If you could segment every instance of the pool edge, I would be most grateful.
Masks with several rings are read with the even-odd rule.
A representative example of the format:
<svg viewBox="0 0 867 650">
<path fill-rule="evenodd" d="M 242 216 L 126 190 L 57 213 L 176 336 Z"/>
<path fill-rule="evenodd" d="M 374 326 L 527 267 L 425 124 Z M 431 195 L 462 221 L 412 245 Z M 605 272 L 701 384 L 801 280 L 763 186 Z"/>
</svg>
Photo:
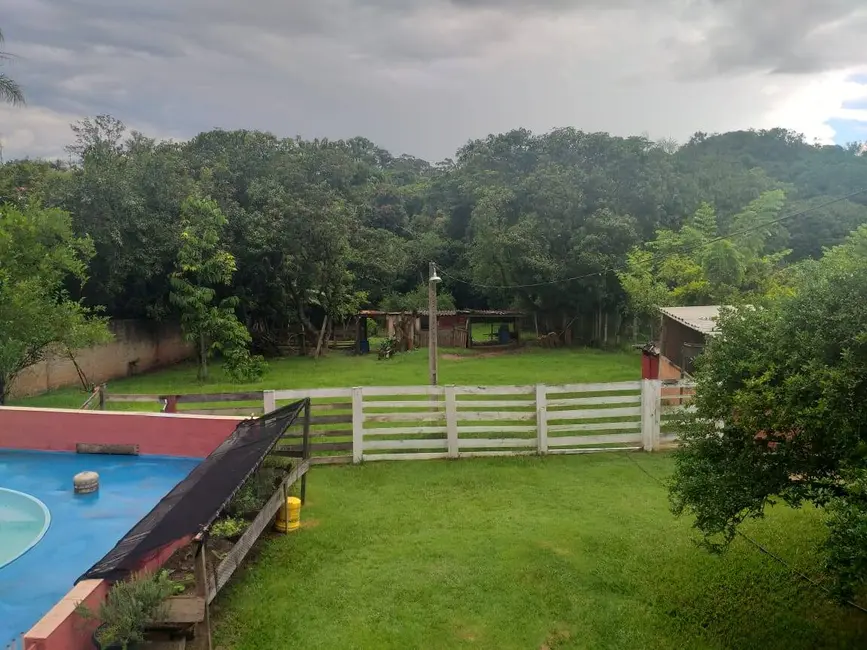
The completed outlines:
<svg viewBox="0 0 867 650">
<path fill-rule="evenodd" d="M 44 517 L 44 523 L 41 530 L 24 549 L 9 561 L 0 564 L 0 569 L 10 565 L 22 557 L 42 540 L 49 528 L 51 523 L 51 515 L 50 511 L 44 503 L 39 499 L 30 494 L 9 488 L 0 487 L 0 492 L 6 492 L 19 495 L 28 499 L 36 503 L 42 510 Z"/>
</svg>

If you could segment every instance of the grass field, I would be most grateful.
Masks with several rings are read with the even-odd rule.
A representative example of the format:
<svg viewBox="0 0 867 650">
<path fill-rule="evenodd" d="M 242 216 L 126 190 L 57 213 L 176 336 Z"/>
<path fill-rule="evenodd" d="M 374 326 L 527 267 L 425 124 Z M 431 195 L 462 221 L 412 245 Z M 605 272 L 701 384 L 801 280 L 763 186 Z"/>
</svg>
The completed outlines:
<svg viewBox="0 0 867 650">
<path fill-rule="evenodd" d="M 855 648 L 867 646 L 867 615 L 829 603 L 818 591 L 739 538 L 727 554 L 715 557 L 695 547 L 688 520 L 675 520 L 668 510 L 665 490 L 633 464 L 663 479 L 671 469 L 671 459 L 663 455 L 606 455 L 387 463 L 315 468 L 311 474 L 302 530 L 289 536 L 275 536 L 264 542 L 257 560 L 244 569 L 216 601 L 216 646 L 228 650 L 367 648 L 573 649 Z M 818 510 L 794 510 L 778 505 L 764 521 L 750 523 L 744 530 L 801 570 L 816 576 L 815 547 L 824 533 Z"/>
<path fill-rule="evenodd" d="M 388 361 L 378 361 L 376 354 L 359 357 L 335 351 L 320 360 L 297 357 L 270 360 L 268 373 L 257 384 L 231 384 L 218 364 L 212 368 L 210 380 L 204 384 L 197 381 L 195 365 L 183 364 L 161 371 L 109 382 L 109 392 L 133 394 L 178 394 L 204 392 L 235 391 L 245 389 L 281 389 L 331 387 L 418 385 L 428 383 L 428 357 L 426 349 L 398 355 Z M 472 385 L 602 382 L 636 380 L 640 378 L 640 357 L 637 352 L 604 352 L 595 350 L 526 348 L 517 351 L 497 354 L 476 354 L 468 350 L 441 350 L 439 364 L 439 384 Z M 10 401 L 14 405 L 72 408 L 80 406 L 87 397 L 79 388 L 73 387 L 30 398 Z"/>
</svg>

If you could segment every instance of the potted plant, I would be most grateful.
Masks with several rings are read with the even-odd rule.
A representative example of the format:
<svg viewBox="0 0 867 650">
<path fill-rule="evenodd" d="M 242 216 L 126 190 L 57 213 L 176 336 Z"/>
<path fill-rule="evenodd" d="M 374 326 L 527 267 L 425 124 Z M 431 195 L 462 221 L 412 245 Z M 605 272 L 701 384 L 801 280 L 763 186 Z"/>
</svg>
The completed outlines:
<svg viewBox="0 0 867 650">
<path fill-rule="evenodd" d="M 166 571 L 161 571 L 156 574 L 139 575 L 128 580 L 116 582 L 111 588 L 106 599 L 95 613 L 83 604 L 77 608 L 80 615 L 87 619 L 98 619 L 101 623 L 93 635 L 94 647 L 100 650 L 132 650 L 145 640 L 145 630 L 150 623 L 164 616 L 166 600 L 174 593 L 176 587 Z"/>
</svg>

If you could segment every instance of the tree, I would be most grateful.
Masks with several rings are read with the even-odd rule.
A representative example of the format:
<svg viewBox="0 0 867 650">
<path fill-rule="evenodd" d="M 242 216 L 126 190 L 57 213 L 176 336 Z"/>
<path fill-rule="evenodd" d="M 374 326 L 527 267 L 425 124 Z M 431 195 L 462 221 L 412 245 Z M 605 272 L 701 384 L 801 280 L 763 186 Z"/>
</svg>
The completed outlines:
<svg viewBox="0 0 867 650">
<path fill-rule="evenodd" d="M 17 83 L 4 73 L 0 73 L 0 100 L 13 105 L 24 104 L 24 99 L 23 91 Z M 0 62 L 6 61 L 12 58 L 10 54 L 0 51 Z M 0 34 L 0 45 L 2 45 L 4 39 L 1 31 Z"/>
<path fill-rule="evenodd" d="M 711 340 L 697 363 L 695 412 L 684 417 L 671 492 L 674 513 L 692 514 L 706 544 L 719 549 L 729 543 L 744 519 L 761 517 L 766 506 L 780 499 L 795 507 L 807 501 L 827 508 L 830 535 L 825 546 L 828 570 L 836 577 L 840 593 L 847 596 L 867 585 L 867 375 L 867 244 L 867 227 L 862 227 L 844 244 L 828 251 L 821 261 L 806 261 L 794 269 L 790 291 L 736 310 L 725 311 L 719 319 L 719 334 Z"/>
<path fill-rule="evenodd" d="M 69 282 L 85 282 L 88 262 L 94 251 L 89 239 L 74 237 L 70 215 L 58 209 L 45 209 L 35 204 L 18 208 L 6 203 L 0 206 L 0 405 L 4 402 L 16 376 L 27 367 L 42 360 L 53 351 L 73 350 L 108 341 L 111 337 L 104 319 L 70 298 L 64 287 Z"/>
<path fill-rule="evenodd" d="M 781 248 L 787 234 L 775 220 L 783 208 L 785 197 L 781 190 L 764 192 L 731 218 L 731 226 L 733 230 L 731 239 L 721 239 L 717 216 L 711 204 L 702 203 L 694 214 L 680 230 L 659 230 L 655 239 L 642 248 L 635 248 L 628 256 L 626 269 L 618 274 L 634 313 L 653 318 L 660 306 L 715 304 L 750 301 L 767 293 L 778 286 L 778 270 L 789 251 Z"/>
<path fill-rule="evenodd" d="M 189 196 L 181 206 L 181 238 L 176 269 L 170 277 L 171 290 L 170 301 L 181 311 L 181 322 L 185 338 L 195 344 L 198 363 L 198 377 L 202 382 L 208 378 L 208 361 L 215 351 L 222 351 L 227 371 L 235 381 L 249 381 L 260 376 L 264 370 L 264 362 L 261 357 L 250 357 L 247 347 L 251 340 L 249 332 L 237 318 L 234 310 L 239 301 L 234 297 L 223 298 L 217 303 L 217 289 L 229 286 L 236 268 L 234 257 L 220 246 L 220 233 L 227 220 L 214 200 Z"/>
</svg>

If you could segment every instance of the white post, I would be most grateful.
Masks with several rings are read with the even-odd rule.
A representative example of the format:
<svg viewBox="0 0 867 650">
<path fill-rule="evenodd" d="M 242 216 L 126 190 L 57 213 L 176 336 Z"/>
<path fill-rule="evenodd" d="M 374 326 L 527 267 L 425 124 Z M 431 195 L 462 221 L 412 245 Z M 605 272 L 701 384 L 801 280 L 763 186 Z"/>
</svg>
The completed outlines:
<svg viewBox="0 0 867 650">
<path fill-rule="evenodd" d="M 641 417 L 642 445 L 645 451 L 650 452 L 659 448 L 660 428 L 661 393 L 661 380 L 645 379 L 642 381 L 641 404 Z"/>
<path fill-rule="evenodd" d="M 536 384 L 536 414 L 537 436 L 537 450 L 539 454 L 546 454 L 548 450 L 547 421 L 547 403 L 546 386 L 543 384 Z"/>
<path fill-rule="evenodd" d="M 264 390 L 263 393 L 263 413 L 267 414 L 275 410 L 276 410 L 275 390 Z"/>
<path fill-rule="evenodd" d="M 459 458 L 459 452 L 458 425 L 456 390 L 454 385 L 445 386 L 445 409 L 447 433 L 447 446 L 449 458 Z"/>
<path fill-rule="evenodd" d="M 363 458 L 363 426 L 364 422 L 363 415 L 363 403 L 362 388 L 356 387 L 352 389 L 352 447 L 353 463 L 360 463 Z"/>
</svg>

